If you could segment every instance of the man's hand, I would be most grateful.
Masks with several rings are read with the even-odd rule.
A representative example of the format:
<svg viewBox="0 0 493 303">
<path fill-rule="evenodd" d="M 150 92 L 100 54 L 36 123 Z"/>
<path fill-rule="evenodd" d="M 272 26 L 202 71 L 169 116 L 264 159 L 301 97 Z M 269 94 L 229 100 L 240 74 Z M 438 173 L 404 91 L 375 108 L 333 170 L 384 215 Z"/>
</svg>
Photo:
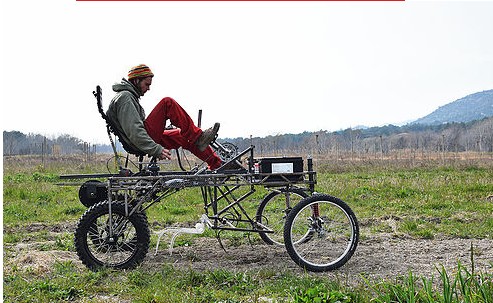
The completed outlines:
<svg viewBox="0 0 493 303">
<path fill-rule="evenodd" d="M 163 148 L 163 149 L 159 157 L 160 160 L 170 160 L 171 158 L 171 152 L 167 149 Z"/>
</svg>

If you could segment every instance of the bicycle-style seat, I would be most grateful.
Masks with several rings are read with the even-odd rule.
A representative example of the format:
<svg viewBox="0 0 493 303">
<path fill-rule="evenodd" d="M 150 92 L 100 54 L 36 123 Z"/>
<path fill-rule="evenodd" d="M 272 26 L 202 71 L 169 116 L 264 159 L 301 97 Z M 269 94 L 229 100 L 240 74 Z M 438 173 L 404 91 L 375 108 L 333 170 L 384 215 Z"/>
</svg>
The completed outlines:
<svg viewBox="0 0 493 303">
<path fill-rule="evenodd" d="M 137 156 L 140 160 L 147 154 L 135 148 L 127 142 L 125 141 L 125 137 L 120 134 L 117 128 L 111 121 L 106 114 L 103 109 L 102 102 L 102 91 L 100 86 L 98 85 L 93 93 L 97 101 L 98 110 L 102 118 L 105 120 L 109 137 L 114 151 L 116 156 L 116 147 L 111 136 L 112 133 L 117 137 L 123 148 L 127 153 Z"/>
</svg>

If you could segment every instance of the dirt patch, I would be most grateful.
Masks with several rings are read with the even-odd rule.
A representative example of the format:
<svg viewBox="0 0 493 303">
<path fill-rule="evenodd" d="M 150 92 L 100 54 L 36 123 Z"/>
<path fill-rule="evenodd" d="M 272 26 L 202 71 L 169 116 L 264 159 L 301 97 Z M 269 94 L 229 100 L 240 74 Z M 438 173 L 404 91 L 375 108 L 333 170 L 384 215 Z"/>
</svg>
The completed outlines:
<svg viewBox="0 0 493 303">
<path fill-rule="evenodd" d="M 493 272 L 493 240 L 473 239 L 447 239 L 419 240 L 407 238 L 396 238 L 386 235 L 382 235 L 369 238 L 360 242 L 354 255 L 344 266 L 337 270 L 325 273 L 308 273 L 314 275 L 326 276 L 346 280 L 351 284 L 362 281 L 362 275 L 373 280 L 378 280 L 382 279 L 391 280 L 403 275 L 407 275 L 411 271 L 416 275 L 427 277 L 439 276 L 438 270 L 443 266 L 449 273 L 457 268 L 459 262 L 471 271 L 471 243 L 473 248 L 473 259 L 476 272 Z M 163 246 L 155 255 L 153 250 L 147 257 L 143 267 L 153 268 L 157 265 L 167 263 L 183 269 L 206 270 L 222 269 L 240 271 L 247 271 L 272 270 L 283 271 L 287 270 L 292 273 L 307 274 L 304 270 L 296 265 L 290 258 L 283 247 L 259 244 L 255 245 L 243 245 L 236 247 L 228 247 L 223 251 L 215 239 L 200 238 L 190 247 L 182 247 L 174 248 L 172 256 Z"/>
<path fill-rule="evenodd" d="M 4 233 L 18 233 L 22 232 L 31 233 L 43 231 L 51 232 L 56 233 L 60 233 L 68 231 L 74 231 L 76 227 L 76 222 L 63 222 L 54 224 L 38 223 L 32 223 L 27 225 L 4 227 Z"/>
<path fill-rule="evenodd" d="M 28 270 L 32 273 L 38 276 L 43 276 L 51 273 L 54 267 L 55 263 L 62 263 L 68 261 L 74 261 L 77 257 L 75 253 L 64 251 L 41 251 L 22 249 L 27 246 L 24 246 L 19 249 L 20 253 L 4 264 L 4 274 L 8 275 L 15 265 L 17 270 Z M 83 269 L 83 265 L 78 262 L 73 262 L 81 269 Z"/>
<path fill-rule="evenodd" d="M 471 271 L 472 267 L 471 261 L 473 257 L 475 272 L 493 273 L 493 240 L 483 239 L 472 239 L 440 238 L 429 240 L 416 239 L 384 234 L 367 237 L 360 241 L 353 257 L 340 269 L 324 273 L 308 273 L 298 266 L 292 261 L 283 247 L 264 244 L 260 242 L 250 245 L 233 246 L 225 241 L 226 252 L 222 249 L 216 239 L 199 237 L 193 238 L 193 243 L 189 246 L 175 247 L 171 256 L 164 238 L 156 255 L 155 247 L 151 247 L 141 267 L 153 272 L 163 264 L 171 264 L 176 268 L 186 270 L 191 269 L 199 271 L 224 269 L 243 272 L 264 270 L 324 276 L 353 284 L 362 282 L 362 275 L 376 281 L 381 279 L 392 280 L 411 271 L 414 275 L 428 277 L 439 277 L 438 270 L 443 266 L 450 273 L 456 269 L 459 262 Z M 12 245 L 5 245 L 4 250 L 4 272 L 8 275 L 10 268 L 29 269 L 43 276 L 53 270 L 53 265 L 57 262 L 73 261 L 80 270 L 86 270 L 79 260 L 75 252 L 58 251 L 54 250 L 46 251 L 37 250 L 39 242 L 25 242 Z M 31 231 L 47 230 L 51 232 L 66 232 L 76 227 L 65 223 L 55 226 L 36 224 L 22 228 Z M 471 255 L 471 244 L 473 251 Z"/>
</svg>

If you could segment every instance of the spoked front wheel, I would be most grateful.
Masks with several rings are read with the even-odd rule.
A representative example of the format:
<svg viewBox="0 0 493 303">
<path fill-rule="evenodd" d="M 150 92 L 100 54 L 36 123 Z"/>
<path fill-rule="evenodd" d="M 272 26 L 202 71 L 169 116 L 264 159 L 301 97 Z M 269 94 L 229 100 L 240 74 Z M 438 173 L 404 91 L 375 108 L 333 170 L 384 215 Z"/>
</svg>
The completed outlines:
<svg viewBox="0 0 493 303">
<path fill-rule="evenodd" d="M 80 219 L 75 234 L 75 247 L 78 255 L 82 262 L 90 269 L 95 270 L 104 267 L 123 269 L 133 268 L 143 261 L 149 248 L 150 236 L 146 215 L 144 213 L 137 211 L 130 216 L 126 216 L 125 205 L 123 202 L 112 202 L 111 207 L 111 216 L 109 213 L 109 204 L 107 200 L 94 205 L 86 211 Z"/>
<path fill-rule="evenodd" d="M 287 216 L 294 206 L 304 198 L 308 197 L 308 194 L 303 190 L 299 188 L 283 188 L 279 189 L 276 189 L 264 197 L 257 210 L 256 217 L 257 222 L 273 230 L 273 233 L 259 233 L 260 237 L 268 244 L 284 245 L 284 241 L 283 234 L 285 221 Z"/>
<path fill-rule="evenodd" d="M 336 269 L 345 264 L 351 257 L 355 251 L 359 240 L 359 228 L 356 216 L 347 204 L 341 200 L 332 196 L 323 194 L 316 194 L 302 200 L 292 209 L 287 218 L 284 230 L 284 243 L 287 251 L 291 258 L 299 265 L 309 271 L 320 272 Z"/>
</svg>

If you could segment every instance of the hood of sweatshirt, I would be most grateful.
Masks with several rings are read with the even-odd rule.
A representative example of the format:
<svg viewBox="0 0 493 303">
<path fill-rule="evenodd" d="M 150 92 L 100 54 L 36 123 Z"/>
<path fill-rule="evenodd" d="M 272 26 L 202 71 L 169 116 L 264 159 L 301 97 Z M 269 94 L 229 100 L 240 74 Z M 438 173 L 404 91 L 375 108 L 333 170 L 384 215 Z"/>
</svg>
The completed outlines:
<svg viewBox="0 0 493 303">
<path fill-rule="evenodd" d="M 127 79 L 123 78 L 120 83 L 115 83 L 112 87 L 113 91 L 117 93 L 120 92 L 124 91 L 128 91 L 132 93 L 137 99 L 140 99 L 140 96 L 139 89 L 136 87 L 130 82 Z"/>
</svg>

